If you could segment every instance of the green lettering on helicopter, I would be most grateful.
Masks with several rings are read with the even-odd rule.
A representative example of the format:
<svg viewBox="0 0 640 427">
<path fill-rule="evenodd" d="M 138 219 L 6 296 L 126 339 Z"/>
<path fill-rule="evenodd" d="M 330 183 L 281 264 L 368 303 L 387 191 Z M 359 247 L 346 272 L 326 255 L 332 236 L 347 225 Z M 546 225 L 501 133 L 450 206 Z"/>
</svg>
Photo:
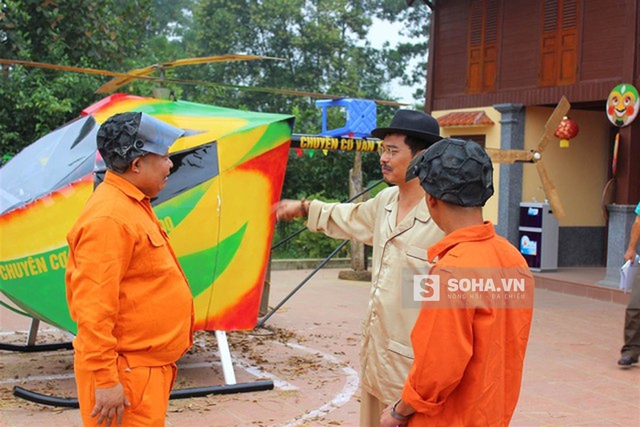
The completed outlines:
<svg viewBox="0 0 640 427">
<path fill-rule="evenodd" d="M 25 258 L 6 263 L 0 264 L 0 278 L 7 280 L 19 279 L 23 277 L 29 277 L 39 275 L 39 274 L 48 272 L 46 260 L 44 256 L 38 256 L 36 257 L 30 256 Z"/>
</svg>

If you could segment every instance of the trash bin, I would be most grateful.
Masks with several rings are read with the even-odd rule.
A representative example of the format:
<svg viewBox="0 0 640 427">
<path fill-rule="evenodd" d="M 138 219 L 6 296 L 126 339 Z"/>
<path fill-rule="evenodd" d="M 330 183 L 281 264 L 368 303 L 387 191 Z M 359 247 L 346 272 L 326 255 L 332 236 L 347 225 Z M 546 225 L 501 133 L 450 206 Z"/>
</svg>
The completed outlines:
<svg viewBox="0 0 640 427">
<path fill-rule="evenodd" d="M 531 270 L 536 271 L 542 271 L 557 270 L 559 225 L 557 220 L 553 215 L 549 203 L 529 202 L 521 202 L 520 207 L 519 248 L 521 253 L 527 261 Z"/>
</svg>

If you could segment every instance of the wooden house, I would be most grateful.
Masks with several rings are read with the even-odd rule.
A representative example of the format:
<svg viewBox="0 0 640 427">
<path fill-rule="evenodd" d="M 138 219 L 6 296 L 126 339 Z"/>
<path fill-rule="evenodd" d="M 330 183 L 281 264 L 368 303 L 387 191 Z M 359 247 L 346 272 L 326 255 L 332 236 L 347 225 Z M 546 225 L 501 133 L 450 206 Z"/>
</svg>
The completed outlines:
<svg viewBox="0 0 640 427">
<path fill-rule="evenodd" d="M 579 124 L 579 133 L 567 149 L 553 143 L 542 153 L 542 159 L 568 214 L 560 220 L 558 266 L 596 266 L 621 264 L 636 204 L 640 201 L 640 117 L 624 128 L 613 126 L 607 117 L 605 105 L 609 94 L 617 84 L 628 83 L 640 89 L 639 43 L 640 1 L 634 0 L 422 0 L 431 8 L 431 27 L 427 81 L 426 110 L 438 118 L 444 135 L 473 138 L 491 148 L 510 149 L 515 148 L 536 149 L 546 120 L 562 96 L 566 96 L 571 104 L 570 117 Z M 496 167 L 497 198 L 487 208 L 487 215 L 497 226 L 498 232 L 517 242 L 519 202 L 546 199 L 535 166 L 528 163 Z M 612 161 L 615 135 L 620 132 L 616 176 L 612 175 Z"/>
</svg>

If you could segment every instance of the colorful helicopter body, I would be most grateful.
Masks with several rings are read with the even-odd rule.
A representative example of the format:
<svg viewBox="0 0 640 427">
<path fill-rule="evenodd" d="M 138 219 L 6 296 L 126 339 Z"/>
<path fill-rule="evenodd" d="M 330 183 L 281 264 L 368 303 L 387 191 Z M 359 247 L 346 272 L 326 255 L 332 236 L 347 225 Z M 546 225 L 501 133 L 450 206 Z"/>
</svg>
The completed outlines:
<svg viewBox="0 0 640 427">
<path fill-rule="evenodd" d="M 75 333 L 76 326 L 69 316 L 65 295 L 65 269 L 68 250 L 65 236 L 91 194 L 102 163 L 95 146 L 95 137 L 99 124 L 114 114 L 127 111 L 142 111 L 185 130 L 186 134 L 172 146 L 170 152 L 174 167 L 167 186 L 151 204 L 168 235 L 190 282 L 194 300 L 197 330 L 225 330 L 252 329 L 256 323 L 274 228 L 274 218 L 270 206 L 280 199 L 293 125 L 293 116 L 249 112 L 192 103 L 117 94 L 108 97 L 84 110 L 82 116 L 30 145 L 0 169 L 0 291 L 29 316 Z"/>
</svg>

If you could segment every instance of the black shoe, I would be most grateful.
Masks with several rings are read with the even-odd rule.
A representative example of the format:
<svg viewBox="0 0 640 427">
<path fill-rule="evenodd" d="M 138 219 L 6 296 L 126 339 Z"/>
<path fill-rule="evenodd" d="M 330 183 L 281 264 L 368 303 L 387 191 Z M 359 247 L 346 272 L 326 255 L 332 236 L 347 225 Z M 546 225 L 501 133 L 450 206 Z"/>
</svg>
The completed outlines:
<svg viewBox="0 0 640 427">
<path fill-rule="evenodd" d="M 638 357 L 628 356 L 630 355 L 627 355 L 623 356 L 619 359 L 618 364 L 620 366 L 627 367 L 632 365 L 636 363 L 638 363 Z"/>
</svg>

